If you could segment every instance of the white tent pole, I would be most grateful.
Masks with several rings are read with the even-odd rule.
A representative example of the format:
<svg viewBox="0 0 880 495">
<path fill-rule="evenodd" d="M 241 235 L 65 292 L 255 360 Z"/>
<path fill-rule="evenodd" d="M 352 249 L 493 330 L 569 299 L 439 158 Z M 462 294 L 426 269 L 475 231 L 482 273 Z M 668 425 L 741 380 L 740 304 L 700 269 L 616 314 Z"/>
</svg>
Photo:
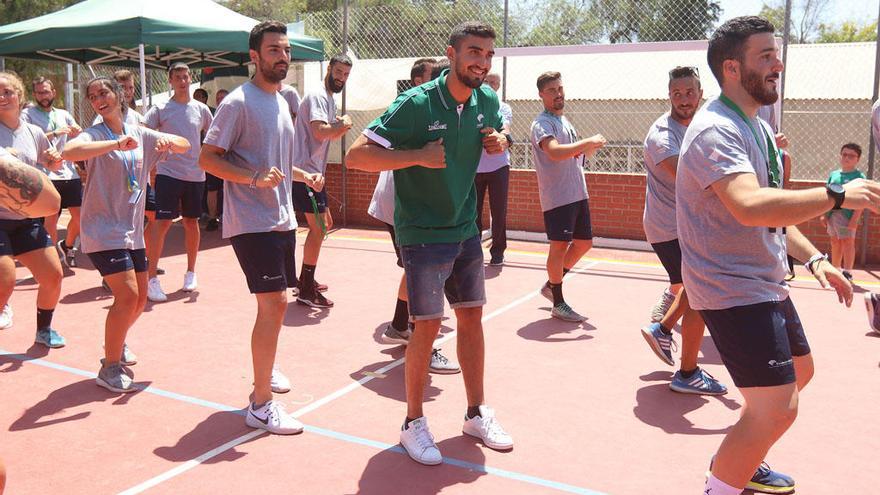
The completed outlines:
<svg viewBox="0 0 880 495">
<path fill-rule="evenodd" d="M 142 101 L 141 109 L 142 113 L 146 111 L 146 81 L 145 58 L 145 54 L 144 47 L 143 43 L 138 45 L 139 61 L 140 75 L 141 97 L 141 103 Z"/>
</svg>

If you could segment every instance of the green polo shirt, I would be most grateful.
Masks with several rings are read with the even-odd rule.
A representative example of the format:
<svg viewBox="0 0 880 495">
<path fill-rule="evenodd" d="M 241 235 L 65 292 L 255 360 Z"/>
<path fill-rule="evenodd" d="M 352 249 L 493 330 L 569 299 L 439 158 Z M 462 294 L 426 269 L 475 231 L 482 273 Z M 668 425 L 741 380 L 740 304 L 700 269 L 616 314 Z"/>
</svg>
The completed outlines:
<svg viewBox="0 0 880 495">
<path fill-rule="evenodd" d="M 485 85 L 472 91 L 470 98 L 461 106 L 453 99 L 446 85 L 447 69 L 438 78 L 402 93 L 383 115 L 371 122 L 363 132 L 367 137 L 386 148 L 403 150 L 420 149 L 430 142 L 442 138 L 446 156 L 446 169 L 432 169 L 416 166 L 394 171 L 395 193 L 395 228 L 398 244 L 403 245 L 460 242 L 478 234 L 476 223 L 476 196 L 474 180 L 483 147 L 481 129 L 491 127 L 501 131 L 502 125 L 498 97 L 492 89 Z"/>
</svg>

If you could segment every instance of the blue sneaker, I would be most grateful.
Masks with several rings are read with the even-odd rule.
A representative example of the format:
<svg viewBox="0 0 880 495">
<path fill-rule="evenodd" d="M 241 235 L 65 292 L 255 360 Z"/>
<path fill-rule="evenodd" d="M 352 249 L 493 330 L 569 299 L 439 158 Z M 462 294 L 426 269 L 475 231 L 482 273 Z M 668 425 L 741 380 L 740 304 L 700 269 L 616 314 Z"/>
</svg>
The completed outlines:
<svg viewBox="0 0 880 495">
<path fill-rule="evenodd" d="M 779 494 L 789 494 L 795 492 L 795 481 L 790 477 L 782 473 L 773 471 L 766 462 L 762 462 L 754 475 L 744 488 L 758 493 Z"/>
<path fill-rule="evenodd" d="M 53 329 L 48 328 L 46 329 L 37 330 L 35 342 L 50 348 L 60 348 L 65 346 L 66 342 L 64 338 Z"/>
<path fill-rule="evenodd" d="M 876 294 L 872 292 L 866 292 L 864 297 L 868 318 L 870 328 L 875 332 L 880 333 L 880 297 Z"/>
<path fill-rule="evenodd" d="M 662 361 L 671 366 L 675 363 L 672 354 L 673 347 L 677 351 L 677 344 L 671 334 L 667 334 L 663 332 L 659 323 L 653 323 L 641 329 L 643 336 L 653 351 Z"/>
<path fill-rule="evenodd" d="M 714 377 L 704 370 L 698 367 L 694 374 L 688 378 L 684 378 L 680 370 L 674 374 L 670 387 L 673 391 L 681 393 L 701 395 L 723 395 L 727 393 L 726 387 L 715 379 Z"/>
</svg>

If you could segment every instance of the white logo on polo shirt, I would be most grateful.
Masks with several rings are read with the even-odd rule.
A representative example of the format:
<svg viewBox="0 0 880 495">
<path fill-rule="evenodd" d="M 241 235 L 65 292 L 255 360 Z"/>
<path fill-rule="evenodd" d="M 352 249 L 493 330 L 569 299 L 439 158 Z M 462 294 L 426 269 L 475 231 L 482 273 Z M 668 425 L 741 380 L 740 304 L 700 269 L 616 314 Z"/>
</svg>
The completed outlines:
<svg viewBox="0 0 880 495">
<path fill-rule="evenodd" d="M 447 124 L 441 124 L 439 120 L 435 120 L 433 124 L 429 124 L 427 128 L 428 131 L 446 130 L 448 128 Z"/>
</svg>

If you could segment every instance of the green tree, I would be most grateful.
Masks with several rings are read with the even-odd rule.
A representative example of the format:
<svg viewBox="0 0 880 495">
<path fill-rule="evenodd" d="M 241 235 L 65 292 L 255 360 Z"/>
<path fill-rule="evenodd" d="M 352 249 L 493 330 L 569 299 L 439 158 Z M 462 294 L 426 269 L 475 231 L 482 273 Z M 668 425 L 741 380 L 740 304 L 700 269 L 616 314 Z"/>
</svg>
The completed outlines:
<svg viewBox="0 0 880 495">
<path fill-rule="evenodd" d="M 721 9 L 719 0 L 595 0 L 590 8 L 601 22 L 606 37 L 612 43 L 643 41 L 664 41 L 706 39 L 710 31 L 720 18 Z"/>
<path fill-rule="evenodd" d="M 819 34 L 821 25 L 831 0 L 800 0 L 793 2 L 791 18 L 791 28 L 790 39 L 792 43 L 808 43 L 816 40 Z M 776 29 L 777 36 L 784 37 L 785 9 L 784 0 L 773 0 L 772 3 L 764 3 L 759 15 L 771 21 Z"/>
<path fill-rule="evenodd" d="M 225 6 L 243 15 L 259 20 L 278 20 L 284 22 L 292 22 L 296 20 L 299 13 L 303 11 L 306 7 L 306 0 L 227 0 L 229 1 L 223 2 Z"/>
<path fill-rule="evenodd" d="M 527 33 L 522 37 L 522 41 L 514 44 L 526 46 L 545 46 L 598 43 L 602 38 L 603 34 L 602 26 L 599 20 L 586 2 L 574 2 L 570 0 L 551 0 L 543 5 L 539 15 L 535 16 L 534 10 L 529 13 L 532 23 L 527 29 Z"/>
<path fill-rule="evenodd" d="M 869 42 L 877 40 L 877 20 L 870 24 L 860 25 L 855 21 L 844 21 L 840 26 L 831 26 L 823 24 L 819 26 L 819 34 L 817 42 L 823 43 L 862 42 Z"/>
</svg>

